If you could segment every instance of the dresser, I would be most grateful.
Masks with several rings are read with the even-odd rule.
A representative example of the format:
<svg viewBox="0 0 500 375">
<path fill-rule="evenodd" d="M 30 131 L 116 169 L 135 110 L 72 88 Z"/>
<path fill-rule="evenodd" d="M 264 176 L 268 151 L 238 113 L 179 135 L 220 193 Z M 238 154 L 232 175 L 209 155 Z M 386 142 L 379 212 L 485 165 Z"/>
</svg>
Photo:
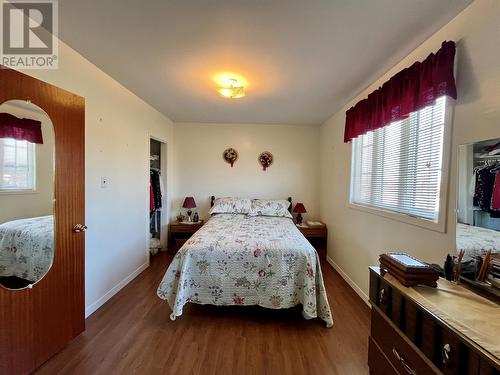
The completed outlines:
<svg viewBox="0 0 500 375">
<path fill-rule="evenodd" d="M 468 336 L 463 333 L 464 329 L 446 319 L 439 316 L 424 304 L 418 303 L 413 290 L 391 280 L 390 276 L 385 278 L 381 275 L 378 267 L 370 267 L 371 332 L 369 339 L 369 348 L 368 361 L 371 375 L 407 374 L 411 375 L 424 374 L 448 374 L 487 375 L 500 374 L 500 361 L 498 357 L 479 345 Z M 446 291 L 446 300 L 454 298 L 453 293 Z M 495 307 L 488 310 L 495 316 Z"/>
</svg>

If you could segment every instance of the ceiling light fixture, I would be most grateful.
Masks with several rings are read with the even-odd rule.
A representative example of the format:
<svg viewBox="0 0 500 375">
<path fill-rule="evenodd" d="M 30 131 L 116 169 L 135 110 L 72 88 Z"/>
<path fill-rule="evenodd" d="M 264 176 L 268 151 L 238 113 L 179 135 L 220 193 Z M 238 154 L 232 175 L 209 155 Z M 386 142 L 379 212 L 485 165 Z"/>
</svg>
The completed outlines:
<svg viewBox="0 0 500 375">
<path fill-rule="evenodd" d="M 244 97 L 245 95 L 244 87 L 237 79 L 233 78 L 228 78 L 223 82 L 221 86 L 216 89 L 219 95 L 225 98 L 235 99 Z"/>
</svg>

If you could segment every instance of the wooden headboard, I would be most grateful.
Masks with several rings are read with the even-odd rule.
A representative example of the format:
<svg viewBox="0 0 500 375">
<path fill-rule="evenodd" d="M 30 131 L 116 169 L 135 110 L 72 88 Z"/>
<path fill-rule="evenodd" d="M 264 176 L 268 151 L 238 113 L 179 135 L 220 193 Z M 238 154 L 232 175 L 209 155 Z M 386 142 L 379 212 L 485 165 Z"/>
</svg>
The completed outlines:
<svg viewBox="0 0 500 375">
<path fill-rule="evenodd" d="M 292 213 L 292 199 L 293 198 L 289 197 L 287 199 L 290 203 L 290 205 L 288 209 L 289 212 Z M 211 196 L 210 201 L 210 207 L 213 207 L 215 199 L 216 199 L 215 196 Z"/>
</svg>

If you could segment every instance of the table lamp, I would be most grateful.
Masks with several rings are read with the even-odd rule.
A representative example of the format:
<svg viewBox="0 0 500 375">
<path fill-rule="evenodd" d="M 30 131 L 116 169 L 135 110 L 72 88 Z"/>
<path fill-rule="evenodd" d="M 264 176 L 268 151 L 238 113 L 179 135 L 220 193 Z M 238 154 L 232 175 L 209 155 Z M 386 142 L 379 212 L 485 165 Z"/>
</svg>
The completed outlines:
<svg viewBox="0 0 500 375">
<path fill-rule="evenodd" d="M 303 204 L 301 203 L 297 203 L 294 208 L 292 212 L 297 213 L 296 219 L 296 223 L 299 225 L 303 224 L 302 223 L 302 213 L 306 213 L 307 212 Z"/>
<path fill-rule="evenodd" d="M 183 203 L 182 207 L 188 209 L 187 211 L 188 219 L 189 222 L 193 222 L 192 221 L 191 215 L 192 213 L 191 209 L 196 207 L 196 205 L 195 201 L 193 197 L 185 197 L 184 203 Z"/>
</svg>

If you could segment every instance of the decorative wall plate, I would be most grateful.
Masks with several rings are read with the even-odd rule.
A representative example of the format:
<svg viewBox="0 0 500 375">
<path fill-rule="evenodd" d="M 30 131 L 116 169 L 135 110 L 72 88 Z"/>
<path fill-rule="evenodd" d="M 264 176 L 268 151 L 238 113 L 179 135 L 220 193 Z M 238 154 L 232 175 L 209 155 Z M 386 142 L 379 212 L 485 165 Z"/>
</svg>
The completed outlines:
<svg viewBox="0 0 500 375">
<path fill-rule="evenodd" d="M 270 152 L 266 151 L 265 151 L 261 153 L 258 158 L 259 163 L 262 167 L 263 171 L 267 171 L 266 170 L 273 162 L 273 156 Z"/>
<path fill-rule="evenodd" d="M 238 152 L 233 148 L 227 148 L 223 153 L 223 159 L 233 167 L 233 164 L 237 161 L 238 157 Z"/>
</svg>

